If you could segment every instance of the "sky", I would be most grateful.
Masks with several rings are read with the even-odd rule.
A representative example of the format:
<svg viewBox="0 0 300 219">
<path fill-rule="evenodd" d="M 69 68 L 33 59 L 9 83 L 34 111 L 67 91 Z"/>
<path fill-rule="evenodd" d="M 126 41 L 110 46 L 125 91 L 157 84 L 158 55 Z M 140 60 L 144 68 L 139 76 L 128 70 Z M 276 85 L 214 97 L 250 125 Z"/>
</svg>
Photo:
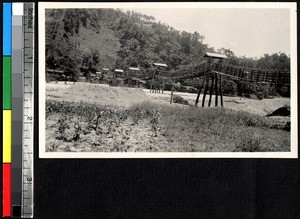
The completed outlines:
<svg viewBox="0 0 300 219">
<path fill-rule="evenodd" d="M 143 14 L 155 16 L 156 20 L 165 23 L 174 28 L 181 31 L 193 32 L 196 31 L 200 34 L 205 36 L 204 43 L 217 49 L 224 47 L 231 50 L 238 56 L 259 57 L 266 53 L 271 54 L 278 52 L 283 52 L 290 56 L 290 9 L 272 9 L 268 8 L 254 9 L 249 8 L 229 9 L 212 8 L 206 9 L 200 8 L 196 9 L 182 8 L 164 8 L 160 9 L 156 8 L 149 9 L 139 8 L 129 9 Z"/>
</svg>

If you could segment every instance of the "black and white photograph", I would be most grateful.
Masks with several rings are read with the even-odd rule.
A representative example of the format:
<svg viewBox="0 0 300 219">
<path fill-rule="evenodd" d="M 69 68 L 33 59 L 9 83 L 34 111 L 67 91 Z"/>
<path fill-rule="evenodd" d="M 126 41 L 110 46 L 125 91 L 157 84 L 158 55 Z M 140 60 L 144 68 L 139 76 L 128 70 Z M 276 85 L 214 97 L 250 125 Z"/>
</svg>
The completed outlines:
<svg viewBox="0 0 300 219">
<path fill-rule="evenodd" d="M 298 153 L 297 142 L 297 49 L 296 3 L 132 3 L 39 3 L 39 154 L 41 158 L 122 158 L 191 157 L 282 158 L 296 158 Z"/>
</svg>

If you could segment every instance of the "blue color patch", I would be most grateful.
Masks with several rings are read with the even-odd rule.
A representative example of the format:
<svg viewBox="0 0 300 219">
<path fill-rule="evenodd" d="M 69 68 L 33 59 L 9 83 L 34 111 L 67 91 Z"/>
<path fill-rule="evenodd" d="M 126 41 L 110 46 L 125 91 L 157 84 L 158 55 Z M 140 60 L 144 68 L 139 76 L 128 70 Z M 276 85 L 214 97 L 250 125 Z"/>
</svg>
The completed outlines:
<svg viewBox="0 0 300 219">
<path fill-rule="evenodd" d="M 3 55 L 6 56 L 11 56 L 12 50 L 12 3 L 3 3 Z"/>
</svg>

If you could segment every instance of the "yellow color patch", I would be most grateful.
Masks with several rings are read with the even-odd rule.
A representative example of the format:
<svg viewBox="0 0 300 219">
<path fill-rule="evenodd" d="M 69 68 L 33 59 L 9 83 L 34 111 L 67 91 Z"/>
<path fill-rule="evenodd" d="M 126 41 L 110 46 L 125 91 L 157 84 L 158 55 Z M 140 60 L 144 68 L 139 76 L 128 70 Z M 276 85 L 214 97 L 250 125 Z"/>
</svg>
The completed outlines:
<svg viewBox="0 0 300 219">
<path fill-rule="evenodd" d="M 12 114 L 11 110 L 3 110 L 3 163 L 11 163 L 11 156 L 12 138 Z"/>
</svg>

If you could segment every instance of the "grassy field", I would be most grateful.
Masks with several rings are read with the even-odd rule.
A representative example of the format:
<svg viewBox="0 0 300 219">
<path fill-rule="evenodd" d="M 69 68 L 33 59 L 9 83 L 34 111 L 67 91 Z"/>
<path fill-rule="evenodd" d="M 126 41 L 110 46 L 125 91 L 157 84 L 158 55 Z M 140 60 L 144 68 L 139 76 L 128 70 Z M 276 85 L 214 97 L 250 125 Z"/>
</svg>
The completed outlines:
<svg viewBox="0 0 300 219">
<path fill-rule="evenodd" d="M 176 104 L 169 105 L 163 102 L 148 100 L 148 101 L 132 103 L 130 107 L 116 107 L 81 102 L 59 101 L 49 98 L 46 104 L 46 151 L 79 151 L 89 152 L 93 151 L 102 152 L 203 152 L 252 152 L 275 151 L 290 151 L 290 132 L 285 130 L 285 124 L 263 116 L 225 108 L 197 108 L 190 106 L 183 106 Z"/>
</svg>

